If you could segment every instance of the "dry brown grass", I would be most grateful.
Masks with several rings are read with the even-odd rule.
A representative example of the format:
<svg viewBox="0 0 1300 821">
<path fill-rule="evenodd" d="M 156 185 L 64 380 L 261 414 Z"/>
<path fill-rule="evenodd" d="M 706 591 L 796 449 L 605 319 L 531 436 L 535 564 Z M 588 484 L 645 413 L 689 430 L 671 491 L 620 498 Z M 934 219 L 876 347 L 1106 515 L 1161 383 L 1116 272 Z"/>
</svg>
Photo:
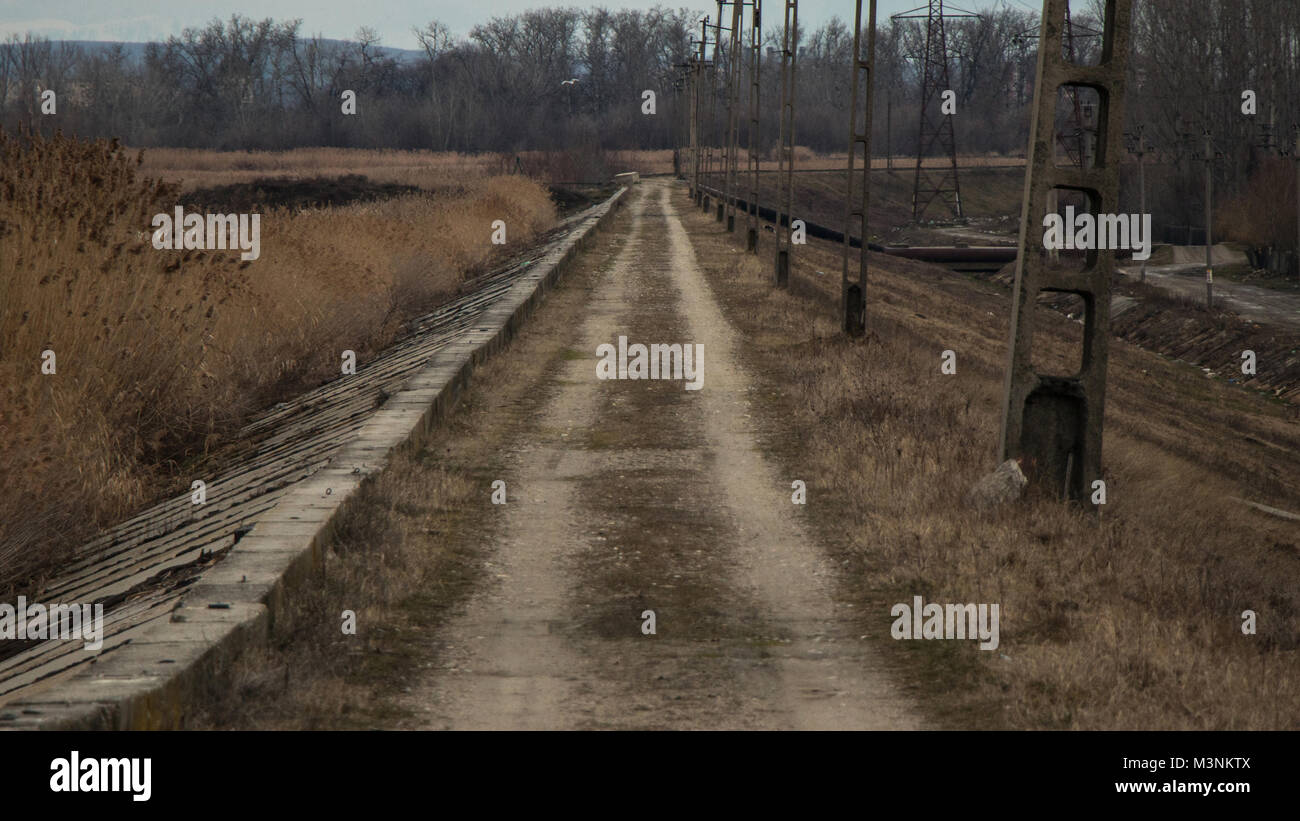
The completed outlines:
<svg viewBox="0 0 1300 821">
<path fill-rule="evenodd" d="M 587 149 L 564 152 L 470 153 L 332 148 L 301 148 L 284 151 L 210 151 L 194 149 L 158 148 L 147 151 L 142 169 L 144 174 L 179 184 L 183 190 L 249 182 L 269 176 L 303 179 L 361 173 L 374 182 L 409 185 L 433 192 L 457 187 L 464 181 L 516 172 L 516 155 L 525 174 L 545 182 L 596 182 L 621 171 L 636 171 L 644 175 L 673 173 L 672 150 L 612 150 Z M 847 155 L 840 152 L 820 153 L 804 146 L 796 146 L 796 167 L 800 170 L 840 171 L 846 166 Z M 1024 166 L 1024 158 L 995 155 L 968 155 L 958 158 L 963 167 Z M 899 154 L 894 160 L 895 169 L 913 168 L 914 158 Z M 747 164 L 747 153 L 742 146 L 738 156 L 741 170 Z M 926 167 L 942 166 L 943 158 L 927 158 Z M 887 159 L 875 157 L 872 167 L 887 168 Z M 765 167 L 775 162 L 775 153 L 763 157 Z"/>
<path fill-rule="evenodd" d="M 327 209 L 262 214 L 260 260 L 240 262 L 238 252 L 156 251 L 146 238 L 152 214 L 173 209 L 176 187 L 141 178 L 139 163 L 114 144 L 0 136 L 0 427 L 0 464 L 7 475 L 0 496 L 0 591 L 48 570 L 70 546 L 160 495 L 184 486 L 183 466 L 212 447 L 250 411 L 337 372 L 341 350 L 353 349 L 361 359 L 393 339 L 401 320 L 427 308 L 502 253 L 509 253 L 553 224 L 555 211 L 546 189 L 528 178 L 492 176 L 470 169 L 457 179 L 456 195 L 420 196 Z M 489 226 L 495 218 L 507 221 L 509 244 L 492 247 Z M 57 374 L 41 375 L 41 351 L 56 352 Z M 186 162 L 197 167 L 205 162 L 198 152 L 181 152 Z"/>
<path fill-rule="evenodd" d="M 377 182 L 411 185 L 429 190 L 438 190 L 468 181 L 510 172 L 508 159 L 496 154 L 467 155 L 455 152 L 410 151 L 336 148 L 302 148 L 285 151 L 220 152 L 194 149 L 158 148 L 147 151 L 142 169 L 145 174 L 169 180 L 181 180 L 184 189 L 253 181 L 258 177 L 275 176 L 302 178 L 360 173 Z"/>
<path fill-rule="evenodd" d="M 326 574 L 297 587 L 266 648 L 237 656 L 186 725 L 188 729 L 308 730 L 394 728 L 410 716 L 398 705 L 401 691 L 419 679 L 431 656 L 429 640 L 482 583 L 491 544 L 502 521 L 484 492 L 510 468 L 509 449 L 547 398 L 546 386 L 569 355 L 568 333 L 580 320 L 592 278 L 581 274 L 582 266 L 567 275 L 500 354 L 479 365 L 455 410 L 417 452 L 396 451 L 385 469 L 362 484 L 358 497 L 341 511 L 337 533 L 329 545 Z M 357 635 L 342 635 L 338 615 L 345 608 L 357 613 Z M 583 253 L 608 262 L 619 245 L 603 242 Z"/>
<path fill-rule="evenodd" d="M 809 481 L 808 523 L 845 569 L 844 599 L 879 614 L 872 634 L 889 636 L 889 605 L 918 593 L 933 601 L 1001 603 L 1002 647 L 991 654 L 964 642 L 881 642 L 891 662 L 901 654 L 937 724 L 960 727 L 1115 729 L 1300 727 L 1300 671 L 1295 580 L 1300 564 L 1295 525 L 1257 516 L 1228 497 L 1267 486 L 1276 502 L 1300 499 L 1299 476 L 1265 480 L 1294 466 L 1300 431 L 1277 407 L 1119 342 L 1114 345 L 1105 461 L 1110 500 L 1099 520 L 1044 499 L 981 515 L 960 504 L 966 488 L 993 464 L 1006 330 L 1007 295 L 924 266 L 873 256 L 869 320 L 877 337 L 865 343 L 845 341 L 832 320 L 832 291 L 815 272 L 834 272 L 839 252 L 818 240 L 795 252 L 797 296 L 769 287 L 770 243 L 758 259 L 744 255 L 710 217 L 685 217 L 711 288 L 746 339 L 746 371 L 756 378 L 753 416 L 788 471 Z M 292 629 L 271 653 L 240 661 L 231 672 L 237 685 L 212 706 L 200 725 L 249 728 L 370 726 L 392 723 L 391 698 L 431 655 L 428 637 L 444 614 L 456 611 L 485 564 L 477 542 L 492 538 L 482 499 L 501 455 L 543 384 L 589 285 L 582 281 L 557 288 L 505 355 L 488 362 L 458 412 L 419 457 L 402 457 L 376 478 L 348 520 L 326 588 L 305 592 Z M 340 638 L 335 612 L 364 607 L 365 638 Z M 1048 356 L 1064 358 L 1066 321 L 1046 313 Z M 1260 635 L 1242 636 L 1239 615 L 1247 607 L 1260 613 Z M 939 374 L 939 353 L 948 347 L 959 351 L 957 376 Z"/>
<path fill-rule="evenodd" d="M 795 254 L 797 296 L 769 287 L 770 244 L 757 259 L 735 252 L 734 238 L 696 210 L 686 219 L 711 283 L 749 342 L 749 371 L 762 377 L 761 393 L 773 399 L 765 418 L 791 474 L 809 478 L 809 521 L 855 573 L 854 599 L 870 601 L 880 616 L 874 635 L 889 636 L 889 605 L 919 595 L 938 602 L 995 602 L 1001 605 L 1001 648 L 986 653 L 965 642 L 883 642 L 885 652 L 906 658 L 940 721 L 958 726 L 1094 729 L 1300 729 L 1300 535 L 1295 524 L 1255 514 L 1231 498 L 1267 496 L 1295 510 L 1300 496 L 1294 473 L 1300 430 L 1277 405 L 1205 380 L 1197 371 L 1113 342 L 1104 462 L 1110 498 L 1098 519 L 1051 500 L 1037 499 L 984 515 L 961 502 L 972 482 L 995 465 L 1008 300 L 1005 295 L 935 270 L 874 255 L 869 289 L 870 341 L 847 342 L 832 320 L 839 262 L 836 249 L 817 240 Z M 1064 359 L 1070 322 L 1047 314 L 1038 339 L 1050 357 Z M 940 375 L 940 351 L 958 351 L 958 375 Z M 1257 612 L 1259 635 L 1243 636 L 1241 612 Z"/>
<path fill-rule="evenodd" d="M 627 150 L 608 152 L 608 160 L 611 170 L 617 173 L 628 171 L 636 171 L 642 175 L 661 174 L 671 174 L 673 170 L 673 152 L 669 150 Z"/>
<path fill-rule="evenodd" d="M 1241 191 L 1216 209 L 1214 220 L 1214 238 L 1224 241 L 1236 241 L 1258 246 L 1277 245 L 1284 249 L 1295 245 L 1297 197 L 1296 177 L 1292 170 L 1292 160 L 1280 157 L 1270 157 L 1263 160 Z"/>
<path fill-rule="evenodd" d="M 795 170 L 800 171 L 842 171 L 846 169 L 848 154 L 843 152 L 818 152 L 806 146 L 795 146 Z M 1025 158 L 998 154 L 960 155 L 958 161 L 960 167 L 1020 167 L 1025 165 Z M 894 170 L 915 168 L 915 156 L 900 152 L 894 154 L 893 163 Z M 779 156 L 774 148 L 760 158 L 764 169 L 774 168 Z M 922 165 L 928 168 L 941 168 L 948 160 L 942 157 L 926 157 Z M 742 146 L 738 152 L 738 167 L 742 172 L 748 164 L 748 151 Z M 873 156 L 872 168 L 880 169 L 889 168 L 888 157 Z M 667 166 L 662 173 L 671 173 L 671 152 L 665 152 Z M 715 167 L 719 159 L 716 149 L 714 155 Z M 648 154 L 654 152 L 629 152 L 635 154 Z"/>
<path fill-rule="evenodd" d="M 606 162 L 611 172 L 636 171 L 643 175 L 673 173 L 673 152 L 669 150 L 617 150 L 606 152 Z M 847 165 L 847 154 L 838 152 L 820 153 L 805 146 L 795 146 L 796 169 L 804 170 L 842 171 Z M 986 155 L 964 155 L 958 158 L 961 167 L 1007 167 L 1024 166 L 1024 158 L 990 154 Z M 894 157 L 894 169 L 914 168 L 914 157 L 899 154 Z M 743 172 L 748 164 L 748 151 L 742 146 L 738 152 L 738 168 Z M 776 163 L 777 156 L 774 150 L 761 157 L 764 169 Z M 925 167 L 941 167 L 944 161 L 942 157 L 926 158 Z M 873 168 L 888 168 L 888 160 L 884 157 L 874 157 Z"/>
<path fill-rule="evenodd" d="M 492 519 L 481 515 L 481 490 L 491 479 L 476 479 L 486 463 L 468 464 L 439 447 L 434 451 L 396 453 L 384 471 L 367 484 L 344 515 L 326 558 L 330 573 L 295 589 L 292 606 L 280 614 L 269 646 L 240 654 L 220 674 L 206 698 L 194 704 L 186 729 L 337 730 L 390 726 L 405 716 L 384 695 L 418 675 L 419 649 L 437 622 L 430 614 L 445 614 L 480 572 L 481 560 L 472 548 L 475 536 L 486 535 Z M 357 634 L 342 634 L 339 615 L 347 609 L 356 613 Z M 463 538 L 451 539 L 449 529 Z M 478 457 L 491 457 L 480 449 Z"/>
<path fill-rule="evenodd" d="M 378 183 L 397 183 L 435 192 L 458 188 L 462 183 L 521 172 L 542 182 L 606 182 L 614 170 L 641 170 L 645 173 L 671 173 L 672 151 L 602 152 L 597 146 L 566 151 L 534 151 L 469 154 L 449 152 L 330 148 L 301 148 L 284 151 L 218 151 L 166 148 L 148 150 L 142 167 L 145 174 L 180 183 L 183 190 L 249 182 L 269 176 L 301 179 L 359 173 Z"/>
</svg>

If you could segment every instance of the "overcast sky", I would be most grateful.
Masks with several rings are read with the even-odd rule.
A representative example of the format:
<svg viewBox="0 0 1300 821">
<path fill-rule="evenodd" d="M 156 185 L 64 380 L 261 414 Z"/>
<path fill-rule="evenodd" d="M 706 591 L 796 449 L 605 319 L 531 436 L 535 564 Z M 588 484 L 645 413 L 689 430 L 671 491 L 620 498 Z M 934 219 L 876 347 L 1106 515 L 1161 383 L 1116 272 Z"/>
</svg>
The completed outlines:
<svg viewBox="0 0 1300 821">
<path fill-rule="evenodd" d="M 419 47 L 409 29 L 435 18 L 447 24 L 457 36 L 465 36 L 474 25 L 490 18 L 546 6 L 648 8 L 656 3 L 643 0 L 606 0 L 602 2 L 573 2 L 538 0 L 487 0 L 483 2 L 457 0 L 230 0 L 0 0 L 0 37 L 30 31 L 55 39 L 144 41 L 162 39 L 187 27 L 201 25 L 216 16 L 227 18 L 232 12 L 255 18 L 303 19 L 302 33 L 342 39 L 350 38 L 360 26 L 369 26 L 379 31 L 385 45 L 401 48 Z M 855 8 L 852 0 L 800 0 L 800 17 L 805 26 L 817 27 L 834 15 L 850 22 Z M 925 5 L 925 0 L 878 0 L 879 17 Z M 661 5 L 697 9 L 700 15 L 716 11 L 715 0 L 664 1 Z M 769 0 L 764 28 L 781 23 L 784 6 L 780 0 Z M 978 12 L 1002 0 L 957 0 L 954 4 Z M 1007 0 L 1015 5 L 1042 8 L 1036 0 Z"/>
</svg>

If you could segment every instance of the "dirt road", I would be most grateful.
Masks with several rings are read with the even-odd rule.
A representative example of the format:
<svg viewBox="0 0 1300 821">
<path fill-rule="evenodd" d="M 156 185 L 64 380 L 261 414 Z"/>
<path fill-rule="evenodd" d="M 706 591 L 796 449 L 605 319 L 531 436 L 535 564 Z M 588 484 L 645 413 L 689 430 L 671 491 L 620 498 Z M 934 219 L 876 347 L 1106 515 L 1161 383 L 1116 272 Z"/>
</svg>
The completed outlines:
<svg viewBox="0 0 1300 821">
<path fill-rule="evenodd" d="M 1277 290 L 1228 281 L 1216 277 L 1213 290 L 1216 306 L 1236 312 L 1243 318 L 1259 323 L 1300 332 L 1300 297 Z M 1200 302 L 1205 300 L 1204 267 L 1199 265 L 1148 265 L 1147 270 L 1148 282 L 1169 292 Z M 1126 266 L 1119 269 L 1128 278 L 1137 280 L 1141 269 L 1136 266 Z"/>
<path fill-rule="evenodd" d="M 686 232 L 668 204 L 670 185 L 648 181 L 639 186 L 616 228 L 625 238 L 611 265 L 597 274 L 582 324 L 572 330 L 572 355 L 546 386 L 540 413 L 525 421 L 505 459 L 507 498 L 486 562 L 485 581 L 429 643 L 433 667 L 404 700 L 419 726 L 431 728 L 918 728 L 922 722 L 882 669 L 851 601 L 835 597 L 836 570 L 808 535 L 792 498 L 792 477 L 781 475 L 761 451 L 748 395 L 753 388 L 737 353 L 738 340 L 705 282 Z M 631 344 L 703 344 L 702 389 L 686 390 L 686 379 L 598 380 L 596 348 L 622 336 Z M 647 611 L 654 611 L 655 634 L 643 633 Z"/>
</svg>

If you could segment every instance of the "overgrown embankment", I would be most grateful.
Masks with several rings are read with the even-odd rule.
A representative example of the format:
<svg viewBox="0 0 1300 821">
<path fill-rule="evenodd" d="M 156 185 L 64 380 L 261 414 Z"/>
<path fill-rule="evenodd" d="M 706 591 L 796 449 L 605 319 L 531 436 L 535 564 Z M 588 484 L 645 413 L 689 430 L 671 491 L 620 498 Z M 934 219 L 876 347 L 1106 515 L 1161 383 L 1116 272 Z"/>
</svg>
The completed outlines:
<svg viewBox="0 0 1300 821">
<path fill-rule="evenodd" d="M 737 237 L 692 209 L 684 217 L 714 294 L 745 340 L 767 444 L 791 476 L 807 481 L 807 521 L 842 568 L 843 597 L 874 619 L 863 633 L 878 637 L 888 663 L 901 662 L 940 726 L 1030 729 L 1282 729 L 1300 727 L 1300 606 L 1294 581 L 1300 562 L 1295 523 L 1263 515 L 1235 500 L 1242 496 L 1294 511 L 1300 502 L 1296 465 L 1300 440 L 1291 408 L 1207 378 L 1199 371 L 1120 342 L 1110 345 L 1103 464 L 1108 502 L 1097 517 L 1040 496 L 982 514 L 961 502 L 972 484 L 996 465 L 1010 304 L 1005 291 L 920 263 L 872 254 L 868 282 L 868 338 L 848 341 L 837 324 L 838 246 L 815 239 L 794 253 L 789 292 L 770 287 L 771 245 L 766 241 L 757 258 L 744 254 Z M 929 602 L 1000 604 L 1000 647 L 985 653 L 969 642 L 893 641 L 891 607 L 919 595 Z M 1045 309 L 1037 314 L 1035 344 L 1052 372 L 1077 361 L 1080 325 Z M 947 376 L 940 368 L 944 350 L 956 352 L 957 372 Z M 1259 619 L 1243 632 L 1245 610 Z"/>
<path fill-rule="evenodd" d="M 1163 356 L 1202 367 L 1208 375 L 1284 401 L 1300 404 L 1300 334 L 1284 327 L 1263 325 L 1221 308 L 1207 309 L 1204 305 L 1150 284 L 1134 282 L 1117 273 L 1111 286 L 1114 294 L 1131 299 L 1132 303 L 1113 313 L 1110 331 L 1117 337 Z M 1082 300 L 1075 294 L 1051 293 L 1040 298 L 1044 304 L 1073 318 L 1081 318 Z M 1010 290 L 1014 282 L 1014 263 L 1009 263 L 989 279 Z M 1244 351 L 1255 352 L 1255 373 L 1242 372 Z"/>
<path fill-rule="evenodd" d="M 162 495 L 187 489 L 186 466 L 221 444 L 250 412 L 339 372 L 341 351 L 352 349 L 360 360 L 393 340 L 405 319 L 431 308 L 471 276 L 554 225 L 555 208 L 545 187 L 526 177 L 466 174 L 454 189 L 311 210 L 272 207 L 260 213 L 260 256 L 243 261 L 238 250 L 155 250 L 150 237 L 152 215 L 210 206 L 172 184 L 141 176 L 142 156 L 131 156 L 115 142 L 0 134 L 0 469 L 0 593 L 40 580 L 75 544 Z M 491 244 L 492 222 L 507 223 L 507 245 Z"/>
</svg>

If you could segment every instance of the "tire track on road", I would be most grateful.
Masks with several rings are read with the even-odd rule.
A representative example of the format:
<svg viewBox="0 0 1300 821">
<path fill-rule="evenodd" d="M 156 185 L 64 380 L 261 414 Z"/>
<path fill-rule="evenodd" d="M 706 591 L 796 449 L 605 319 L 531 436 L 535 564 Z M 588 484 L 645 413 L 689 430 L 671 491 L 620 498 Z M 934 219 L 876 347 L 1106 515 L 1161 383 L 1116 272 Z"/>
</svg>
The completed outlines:
<svg viewBox="0 0 1300 821">
<path fill-rule="evenodd" d="M 705 282 L 687 235 L 668 201 L 669 186 L 648 182 L 638 187 L 628 210 L 626 240 L 610 270 L 598 274 L 582 323 L 570 336 L 576 351 L 551 379 L 540 416 L 527 422 L 518 433 L 500 538 L 490 552 L 489 581 L 434 642 L 440 667 L 409 698 L 432 728 L 913 728 L 920 721 L 883 674 L 848 605 L 832 600 L 833 569 L 795 520 L 788 479 L 780 479 L 760 451 L 748 395 L 752 384 L 739 363 L 738 341 Z M 596 380 L 596 347 L 622 335 L 631 343 L 704 343 L 704 389 L 686 392 L 682 381 Z M 657 635 L 642 635 L 640 616 L 647 609 L 656 611 Z"/>
</svg>

